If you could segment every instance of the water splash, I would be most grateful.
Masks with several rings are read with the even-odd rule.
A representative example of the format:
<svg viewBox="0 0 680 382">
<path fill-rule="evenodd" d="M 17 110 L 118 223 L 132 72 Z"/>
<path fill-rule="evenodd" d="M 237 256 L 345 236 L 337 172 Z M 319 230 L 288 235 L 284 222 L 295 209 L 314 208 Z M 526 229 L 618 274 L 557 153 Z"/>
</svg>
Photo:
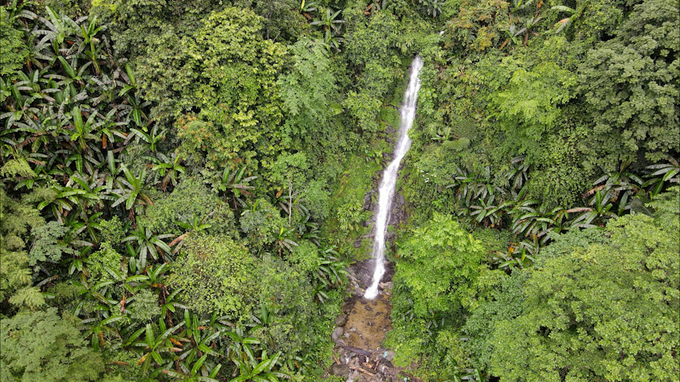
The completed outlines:
<svg viewBox="0 0 680 382">
<path fill-rule="evenodd" d="M 385 237 L 396 186 L 399 166 L 401 161 L 410 147 L 411 141 L 408 135 L 408 130 L 412 127 L 416 112 L 416 107 L 418 92 L 420 88 L 420 80 L 418 76 L 423 65 L 421 57 L 416 56 L 412 62 L 409 82 L 405 94 L 403 103 L 400 109 L 400 121 L 399 136 L 392 161 L 384 171 L 382 181 L 379 188 L 379 199 L 375 230 L 375 237 L 373 249 L 373 255 L 375 266 L 372 285 L 366 290 L 364 297 L 371 300 L 377 296 L 379 283 L 385 272 L 384 262 L 385 250 Z"/>
</svg>

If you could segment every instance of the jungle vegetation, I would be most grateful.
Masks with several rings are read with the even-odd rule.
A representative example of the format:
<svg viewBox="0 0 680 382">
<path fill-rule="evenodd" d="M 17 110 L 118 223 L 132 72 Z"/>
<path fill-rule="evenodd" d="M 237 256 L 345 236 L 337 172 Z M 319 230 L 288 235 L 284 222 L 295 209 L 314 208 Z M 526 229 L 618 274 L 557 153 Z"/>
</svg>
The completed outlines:
<svg viewBox="0 0 680 382">
<path fill-rule="evenodd" d="M 674 0 L 188 0 L 10 0 L 0 7 L 0 377 L 4 381 L 318 381 L 332 361 L 331 331 L 346 293 L 347 265 L 371 255 L 369 246 L 353 247 L 357 238 L 371 231 L 364 199 L 388 159 L 409 63 L 416 53 L 424 59 L 418 113 L 399 187 L 407 202 L 408 222 L 400 227 L 389 259 L 395 262 L 392 327 L 385 344 L 396 351 L 395 365 L 412 365 L 415 374 L 427 381 L 673 381 L 680 373 L 680 87 L 680 12 Z"/>
</svg>

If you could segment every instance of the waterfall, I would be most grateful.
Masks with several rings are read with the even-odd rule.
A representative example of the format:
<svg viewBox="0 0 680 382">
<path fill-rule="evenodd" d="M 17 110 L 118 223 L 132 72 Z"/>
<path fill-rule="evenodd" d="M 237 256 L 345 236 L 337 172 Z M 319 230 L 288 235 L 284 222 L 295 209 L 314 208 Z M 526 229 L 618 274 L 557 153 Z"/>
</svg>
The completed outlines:
<svg viewBox="0 0 680 382">
<path fill-rule="evenodd" d="M 423 65 L 421 57 L 416 56 L 412 62 L 409 82 L 404 97 L 403 104 L 400 109 L 400 120 L 399 137 L 394 152 L 393 160 L 384 171 L 379 190 L 379 199 L 377 215 L 375 226 L 375 238 L 373 248 L 373 257 L 375 265 L 372 284 L 366 291 L 364 297 L 371 300 L 377 296 L 379 283 L 385 272 L 384 262 L 385 250 L 385 237 L 396 187 L 396 182 L 401 161 L 410 147 L 411 141 L 408 135 L 408 131 L 411 127 L 415 118 L 417 98 L 420 85 L 419 73 Z"/>
</svg>

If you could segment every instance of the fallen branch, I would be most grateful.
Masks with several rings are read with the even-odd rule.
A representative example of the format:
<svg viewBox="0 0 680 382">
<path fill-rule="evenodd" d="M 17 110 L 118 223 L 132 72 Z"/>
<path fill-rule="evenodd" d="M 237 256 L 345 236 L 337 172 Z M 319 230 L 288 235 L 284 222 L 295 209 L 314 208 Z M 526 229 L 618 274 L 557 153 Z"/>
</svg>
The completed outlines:
<svg viewBox="0 0 680 382">
<path fill-rule="evenodd" d="M 357 366 L 357 367 L 350 366 L 350 369 L 355 370 L 372 377 L 373 375 L 374 377 L 375 373 L 372 373 L 362 368 Z"/>
<path fill-rule="evenodd" d="M 345 349 L 353 352 L 357 354 L 363 355 L 369 357 L 371 357 L 372 354 L 370 352 L 360 349 L 352 347 L 345 345 L 340 344 L 338 345 Z"/>
</svg>

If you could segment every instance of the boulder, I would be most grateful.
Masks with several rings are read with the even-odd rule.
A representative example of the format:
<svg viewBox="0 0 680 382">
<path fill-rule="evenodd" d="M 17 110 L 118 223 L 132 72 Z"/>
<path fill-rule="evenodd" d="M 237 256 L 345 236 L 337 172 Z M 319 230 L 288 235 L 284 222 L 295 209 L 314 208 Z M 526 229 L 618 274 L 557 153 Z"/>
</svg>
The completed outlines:
<svg viewBox="0 0 680 382">
<path fill-rule="evenodd" d="M 335 341 L 336 341 L 343 335 L 344 331 L 342 327 L 336 327 L 332 334 L 332 340 Z"/>
<path fill-rule="evenodd" d="M 329 372 L 330 374 L 338 376 L 348 376 L 350 372 L 350 369 L 348 365 L 342 364 L 334 364 L 330 367 Z"/>
<path fill-rule="evenodd" d="M 335 320 L 335 325 L 338 326 L 344 326 L 347 321 L 347 315 L 343 314 L 340 314 Z"/>
</svg>

